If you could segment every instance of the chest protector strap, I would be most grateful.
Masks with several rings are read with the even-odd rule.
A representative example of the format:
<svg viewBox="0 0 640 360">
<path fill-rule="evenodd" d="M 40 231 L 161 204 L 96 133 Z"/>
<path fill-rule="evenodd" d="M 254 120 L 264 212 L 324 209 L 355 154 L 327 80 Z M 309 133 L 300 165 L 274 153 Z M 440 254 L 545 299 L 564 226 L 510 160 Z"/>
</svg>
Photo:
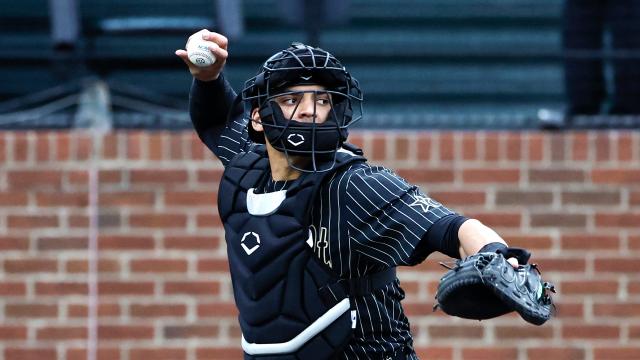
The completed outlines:
<svg viewBox="0 0 640 360">
<path fill-rule="evenodd" d="M 396 271 L 392 270 L 359 279 L 341 279 L 317 258 L 312 249 L 314 240 L 310 228 L 310 213 L 323 180 L 356 161 L 364 161 L 363 157 L 340 152 L 334 170 L 322 173 L 304 174 L 285 191 L 257 195 L 254 190 L 262 186 L 269 175 L 269 164 L 263 146 L 257 145 L 253 151 L 239 154 L 227 165 L 220 184 L 218 203 L 218 210 L 224 225 L 228 256 L 235 300 L 238 309 L 245 359 L 283 360 L 288 359 L 333 359 L 351 338 L 356 322 L 351 297 L 366 295 L 394 280 Z"/>
</svg>

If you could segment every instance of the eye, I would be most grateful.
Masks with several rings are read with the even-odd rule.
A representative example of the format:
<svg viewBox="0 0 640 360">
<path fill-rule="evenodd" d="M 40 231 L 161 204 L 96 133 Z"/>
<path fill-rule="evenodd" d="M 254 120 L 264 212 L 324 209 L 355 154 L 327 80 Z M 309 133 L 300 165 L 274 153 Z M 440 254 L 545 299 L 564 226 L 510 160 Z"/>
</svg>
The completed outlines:
<svg viewBox="0 0 640 360">
<path fill-rule="evenodd" d="M 278 102 L 283 105 L 287 105 L 289 106 L 296 105 L 298 101 L 297 100 L 295 97 L 287 96 L 283 97 L 281 97 Z"/>
<path fill-rule="evenodd" d="M 325 106 L 330 104 L 330 100 L 329 100 L 328 96 L 324 95 L 320 96 L 319 96 L 316 101 L 318 105 Z"/>
</svg>

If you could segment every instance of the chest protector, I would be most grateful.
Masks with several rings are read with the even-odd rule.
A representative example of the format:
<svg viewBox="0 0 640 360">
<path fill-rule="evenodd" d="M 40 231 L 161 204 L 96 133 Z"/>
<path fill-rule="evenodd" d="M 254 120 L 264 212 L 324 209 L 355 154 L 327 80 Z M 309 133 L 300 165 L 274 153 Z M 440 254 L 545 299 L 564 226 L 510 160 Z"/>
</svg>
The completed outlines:
<svg viewBox="0 0 640 360">
<path fill-rule="evenodd" d="M 229 163 L 223 175 L 219 190 L 218 209 L 224 226 L 235 301 L 240 313 L 239 320 L 242 333 L 242 345 L 246 359 L 330 359 L 337 356 L 350 339 L 356 321 L 349 296 L 362 295 L 395 279 L 395 271 L 387 271 L 383 274 L 367 278 L 342 280 L 321 262 L 312 251 L 313 241 L 310 229 L 310 214 L 317 194 L 324 179 L 355 161 L 365 161 L 362 157 L 340 152 L 333 171 L 320 173 L 304 174 L 286 190 L 263 194 L 254 194 L 254 189 L 263 185 L 270 173 L 268 160 L 263 146 L 257 146 L 256 151 L 240 154 Z"/>
</svg>

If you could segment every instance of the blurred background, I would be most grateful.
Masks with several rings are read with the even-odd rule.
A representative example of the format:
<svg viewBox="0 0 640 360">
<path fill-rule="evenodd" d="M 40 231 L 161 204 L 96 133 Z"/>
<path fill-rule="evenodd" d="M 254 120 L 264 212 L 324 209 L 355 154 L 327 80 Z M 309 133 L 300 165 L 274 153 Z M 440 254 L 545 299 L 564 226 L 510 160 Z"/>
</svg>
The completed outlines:
<svg viewBox="0 0 640 360">
<path fill-rule="evenodd" d="M 365 96 L 364 120 L 355 125 L 350 141 L 362 147 L 371 162 L 386 165 L 449 207 L 492 226 L 513 245 L 531 249 L 544 274 L 557 285 L 558 318 L 541 327 L 532 327 L 514 315 L 477 323 L 431 313 L 436 284 L 443 271 L 437 254 L 418 267 L 402 269 L 400 274 L 418 353 L 425 359 L 576 359 L 593 360 L 640 359 L 640 117 L 640 44 L 640 0 L 313 0 L 23 0 L 0 3 L 0 324 L 0 360 L 61 359 L 240 359 L 240 334 L 230 285 L 223 230 L 217 214 L 216 195 L 222 168 L 193 132 L 187 110 L 191 76 L 173 50 L 183 47 L 189 35 L 205 27 L 230 37 L 226 77 L 238 90 L 268 56 L 297 40 L 317 45 L 337 56 L 360 82 Z"/>
</svg>

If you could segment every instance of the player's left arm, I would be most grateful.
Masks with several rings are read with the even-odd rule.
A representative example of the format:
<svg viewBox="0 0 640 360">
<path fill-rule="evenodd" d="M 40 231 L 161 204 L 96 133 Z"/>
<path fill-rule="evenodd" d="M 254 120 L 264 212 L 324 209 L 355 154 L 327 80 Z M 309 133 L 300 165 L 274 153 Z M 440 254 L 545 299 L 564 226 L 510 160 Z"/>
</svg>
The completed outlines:
<svg viewBox="0 0 640 360">
<path fill-rule="evenodd" d="M 460 227 L 458 231 L 458 237 L 460 245 L 459 250 L 461 258 L 478 253 L 482 249 L 489 244 L 493 244 L 498 247 L 506 247 L 508 246 L 506 242 L 497 232 L 483 224 L 479 221 L 475 219 L 467 219 Z M 514 257 L 507 260 L 516 268 L 518 265 L 518 260 Z"/>
</svg>

